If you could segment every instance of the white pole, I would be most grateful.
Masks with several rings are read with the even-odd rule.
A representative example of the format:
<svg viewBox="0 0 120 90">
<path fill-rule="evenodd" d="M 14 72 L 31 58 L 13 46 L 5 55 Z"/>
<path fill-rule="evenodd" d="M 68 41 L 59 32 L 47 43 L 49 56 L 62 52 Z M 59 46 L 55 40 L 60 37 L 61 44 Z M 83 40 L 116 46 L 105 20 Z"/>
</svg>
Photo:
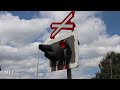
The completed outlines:
<svg viewBox="0 0 120 90">
<path fill-rule="evenodd" d="M 37 74 L 36 79 L 38 79 L 38 75 L 39 67 L 39 49 L 38 52 L 38 57 L 37 68 Z"/>
</svg>

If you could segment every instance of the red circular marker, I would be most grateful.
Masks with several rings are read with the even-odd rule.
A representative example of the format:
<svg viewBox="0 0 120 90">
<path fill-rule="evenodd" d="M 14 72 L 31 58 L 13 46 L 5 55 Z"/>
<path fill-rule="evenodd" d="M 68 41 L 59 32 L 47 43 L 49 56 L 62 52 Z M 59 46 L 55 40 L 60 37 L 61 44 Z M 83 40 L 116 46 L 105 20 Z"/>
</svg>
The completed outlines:
<svg viewBox="0 0 120 90">
<path fill-rule="evenodd" d="M 65 40 L 61 40 L 63 41 L 60 41 L 59 45 L 64 49 L 66 49 L 67 45 L 66 41 Z"/>
</svg>

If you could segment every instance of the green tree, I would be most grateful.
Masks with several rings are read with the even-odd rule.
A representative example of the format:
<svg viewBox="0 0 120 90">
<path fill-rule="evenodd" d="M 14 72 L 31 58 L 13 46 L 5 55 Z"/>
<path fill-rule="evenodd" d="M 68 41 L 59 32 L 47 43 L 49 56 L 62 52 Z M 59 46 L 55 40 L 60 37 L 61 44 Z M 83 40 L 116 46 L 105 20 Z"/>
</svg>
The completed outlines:
<svg viewBox="0 0 120 90">
<path fill-rule="evenodd" d="M 96 76 L 91 79 L 120 79 L 120 53 L 110 52 L 106 54 L 106 55 L 102 60 L 99 65 L 100 72 L 96 72 Z"/>
</svg>

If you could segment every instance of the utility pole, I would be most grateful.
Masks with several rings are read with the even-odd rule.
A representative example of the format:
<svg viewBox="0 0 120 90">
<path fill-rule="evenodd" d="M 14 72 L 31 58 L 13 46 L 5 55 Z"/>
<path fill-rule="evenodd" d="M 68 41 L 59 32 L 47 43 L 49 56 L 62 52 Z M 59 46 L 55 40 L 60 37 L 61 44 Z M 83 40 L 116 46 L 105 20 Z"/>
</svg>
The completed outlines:
<svg viewBox="0 0 120 90">
<path fill-rule="evenodd" d="M 112 80 L 112 59 L 110 59 L 110 66 L 111 78 Z"/>
<path fill-rule="evenodd" d="M 0 72 L 1 70 L 1 64 L 0 66 Z"/>
<path fill-rule="evenodd" d="M 38 57 L 37 68 L 37 72 L 36 79 L 38 79 L 38 75 L 39 67 L 39 50 L 38 53 Z"/>
</svg>

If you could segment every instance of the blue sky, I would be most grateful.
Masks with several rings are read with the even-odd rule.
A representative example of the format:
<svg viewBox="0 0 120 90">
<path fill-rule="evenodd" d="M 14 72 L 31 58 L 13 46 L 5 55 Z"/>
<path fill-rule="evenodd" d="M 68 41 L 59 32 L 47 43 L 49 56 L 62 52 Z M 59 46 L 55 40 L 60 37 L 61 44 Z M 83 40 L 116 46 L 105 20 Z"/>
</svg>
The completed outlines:
<svg viewBox="0 0 120 90">
<path fill-rule="evenodd" d="M 6 70 L 10 69 L 20 73 L 22 73 L 22 78 L 35 78 L 36 70 L 36 65 L 38 58 L 38 46 L 40 43 L 44 43 L 50 40 L 50 35 L 52 31 L 50 28 L 50 24 L 54 21 L 55 22 L 61 21 L 67 16 L 69 12 L 67 11 L 11 11 L 5 12 L 3 11 L 0 15 L 0 65 L 2 65 L 2 69 Z M 99 71 L 98 66 L 99 63 L 106 54 L 107 52 L 111 51 L 120 52 L 120 31 L 119 33 L 120 25 L 119 21 L 120 19 L 120 12 L 118 11 L 106 11 L 102 12 L 98 11 L 76 11 L 75 16 L 73 20 L 76 24 L 76 29 L 78 32 L 78 38 L 81 44 L 79 47 L 79 53 L 80 61 L 79 66 L 77 69 L 73 69 L 72 74 L 73 72 L 73 78 L 80 79 L 87 79 L 92 77 L 96 75 L 94 74 Z M 39 52 L 39 61 L 40 59 L 39 68 L 39 74 L 40 78 L 52 78 L 50 79 L 59 78 L 66 78 L 65 73 L 65 71 L 57 72 L 47 73 L 47 61 L 42 52 Z M 59 35 L 64 34 L 69 32 L 63 32 L 63 31 L 59 33 Z"/>
<path fill-rule="evenodd" d="M 16 16 L 18 16 L 22 19 L 27 19 L 27 20 L 31 19 L 40 12 L 36 11 L 8 11 L 11 13 Z"/>
<path fill-rule="evenodd" d="M 104 21 L 107 26 L 107 30 L 110 35 L 116 34 L 120 35 L 120 11 L 106 11 L 101 15 L 104 17 L 102 17 Z"/>
</svg>

